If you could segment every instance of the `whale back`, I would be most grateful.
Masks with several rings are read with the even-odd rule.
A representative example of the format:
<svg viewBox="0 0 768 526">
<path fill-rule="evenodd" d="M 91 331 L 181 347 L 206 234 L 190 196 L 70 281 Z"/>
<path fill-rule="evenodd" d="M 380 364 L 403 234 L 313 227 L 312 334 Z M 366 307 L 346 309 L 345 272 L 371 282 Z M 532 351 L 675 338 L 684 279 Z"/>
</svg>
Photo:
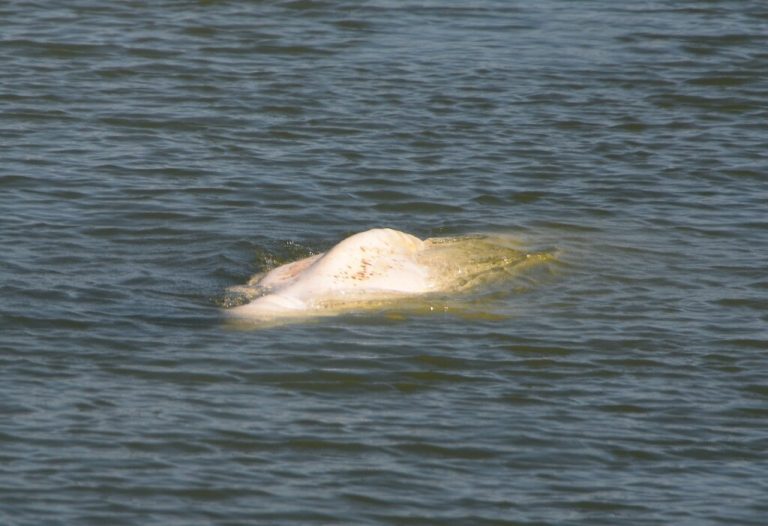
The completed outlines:
<svg viewBox="0 0 768 526">
<path fill-rule="evenodd" d="M 424 242 L 413 235 L 390 229 L 374 229 L 350 236 L 333 247 L 328 252 L 283 265 L 251 280 L 250 287 L 264 294 L 248 304 L 230 310 L 230 314 L 237 316 L 257 316 L 315 309 L 331 303 L 358 301 L 373 296 L 380 298 L 384 297 L 429 292 L 432 288 L 432 281 L 427 268 L 417 262 L 417 254 L 424 248 Z"/>
<path fill-rule="evenodd" d="M 327 315 L 351 310 L 377 308 L 395 300 L 415 299 L 422 296 L 435 298 L 434 294 L 464 294 L 508 281 L 524 268 L 551 260 L 554 255 L 545 252 L 532 254 L 522 251 L 514 239 L 502 236 L 468 236 L 422 239 L 391 229 L 374 229 L 346 238 L 326 252 L 283 265 L 252 279 L 247 287 L 239 287 L 250 303 L 229 309 L 230 316 L 251 319 L 273 319 L 285 317 Z"/>
<path fill-rule="evenodd" d="M 422 293 L 431 290 L 429 271 L 417 262 L 417 254 L 424 248 L 424 242 L 415 236 L 390 229 L 373 229 L 347 238 L 335 246 L 308 267 L 289 292 L 299 296 L 312 296 L 329 291 L 347 294 L 357 294 L 372 291 L 386 291 L 406 293 Z"/>
</svg>

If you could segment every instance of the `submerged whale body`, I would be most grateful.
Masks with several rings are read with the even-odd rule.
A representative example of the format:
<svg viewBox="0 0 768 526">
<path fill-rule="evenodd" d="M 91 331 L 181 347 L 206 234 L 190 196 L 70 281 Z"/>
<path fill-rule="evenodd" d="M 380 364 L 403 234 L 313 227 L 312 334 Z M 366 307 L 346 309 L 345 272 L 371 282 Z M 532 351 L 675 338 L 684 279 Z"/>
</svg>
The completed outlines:
<svg viewBox="0 0 768 526">
<path fill-rule="evenodd" d="M 253 277 L 246 286 L 237 288 L 239 292 L 252 299 L 249 303 L 229 309 L 228 314 L 237 318 L 262 320 L 296 316 L 307 316 L 336 313 L 360 308 L 380 306 L 384 302 L 427 295 L 465 291 L 509 273 L 510 268 L 530 259 L 531 255 L 509 246 L 509 242 L 482 236 L 420 239 L 410 234 L 387 228 L 378 228 L 352 235 L 325 252 L 283 265 Z"/>
</svg>

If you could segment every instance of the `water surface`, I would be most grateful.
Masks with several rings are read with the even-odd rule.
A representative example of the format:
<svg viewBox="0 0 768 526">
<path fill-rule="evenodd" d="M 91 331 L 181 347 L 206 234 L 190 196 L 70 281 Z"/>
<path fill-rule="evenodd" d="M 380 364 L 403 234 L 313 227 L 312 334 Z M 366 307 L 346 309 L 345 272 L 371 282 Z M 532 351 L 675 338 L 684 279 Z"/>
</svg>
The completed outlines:
<svg viewBox="0 0 768 526">
<path fill-rule="evenodd" d="M 652 0 L 644 3 L 484 0 L 476 2 L 316 1 L 102 3 L 84 0 L 53 7 L 31 1 L 0 5 L 0 415 L 0 522 L 11 525 L 98 524 L 458 524 L 764 524 L 766 505 L 768 386 L 768 158 L 768 7 L 761 1 Z M 383 225 L 426 237 L 484 233 L 516 236 L 530 250 L 557 250 L 558 261 L 496 292 L 493 316 L 467 316 L 448 308 L 359 313 L 259 331 L 230 330 L 219 309 L 226 289 L 271 266 L 327 249 L 349 234 Z"/>
</svg>

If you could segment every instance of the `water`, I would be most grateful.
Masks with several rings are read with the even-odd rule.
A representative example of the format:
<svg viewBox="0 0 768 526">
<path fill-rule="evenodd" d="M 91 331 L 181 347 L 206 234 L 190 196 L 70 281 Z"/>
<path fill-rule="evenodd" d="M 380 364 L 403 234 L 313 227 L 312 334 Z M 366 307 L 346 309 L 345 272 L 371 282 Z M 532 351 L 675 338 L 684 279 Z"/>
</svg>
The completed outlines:
<svg viewBox="0 0 768 526">
<path fill-rule="evenodd" d="M 10 1 L 0 5 L 0 415 L 0 523 L 9 525 L 108 524 L 393 524 L 489 525 L 502 524 L 764 524 L 768 511 L 768 300 L 768 104 L 768 6 L 762 1 L 649 0 L 641 3 L 541 1 L 416 2 L 354 1 L 108 3 L 85 0 L 58 5 Z M 223 321 L 220 307 L 227 289 L 268 266 L 326 249 L 350 233 L 380 225 L 424 237 L 485 233 L 517 236 L 532 250 L 556 250 L 559 259 L 492 297 L 495 316 L 474 316 L 446 309 L 357 313 L 263 330 L 234 330 Z"/>
</svg>

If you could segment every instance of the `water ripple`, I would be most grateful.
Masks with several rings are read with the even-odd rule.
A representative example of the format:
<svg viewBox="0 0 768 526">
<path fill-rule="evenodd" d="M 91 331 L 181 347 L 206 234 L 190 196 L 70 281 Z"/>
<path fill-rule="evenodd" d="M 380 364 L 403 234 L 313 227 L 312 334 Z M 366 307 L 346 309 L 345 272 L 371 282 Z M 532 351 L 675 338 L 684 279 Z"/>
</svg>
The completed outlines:
<svg viewBox="0 0 768 526">
<path fill-rule="evenodd" d="M 762 2 L 512 2 L 485 0 L 472 4 L 326 1 L 105 3 L 83 0 L 54 8 L 42 2 L 1 4 L 0 142 L 2 146 L 0 256 L 0 521 L 4 524 L 589 524 L 763 524 L 765 507 L 766 329 L 766 107 L 765 9 Z M 261 271 L 326 249 L 351 233 L 377 226 L 398 228 L 423 237 L 490 233 L 509 236 L 532 251 L 556 252 L 558 260 L 460 307 L 448 300 L 419 308 L 396 308 L 259 331 L 232 331 L 220 317 L 226 289 Z"/>
</svg>

